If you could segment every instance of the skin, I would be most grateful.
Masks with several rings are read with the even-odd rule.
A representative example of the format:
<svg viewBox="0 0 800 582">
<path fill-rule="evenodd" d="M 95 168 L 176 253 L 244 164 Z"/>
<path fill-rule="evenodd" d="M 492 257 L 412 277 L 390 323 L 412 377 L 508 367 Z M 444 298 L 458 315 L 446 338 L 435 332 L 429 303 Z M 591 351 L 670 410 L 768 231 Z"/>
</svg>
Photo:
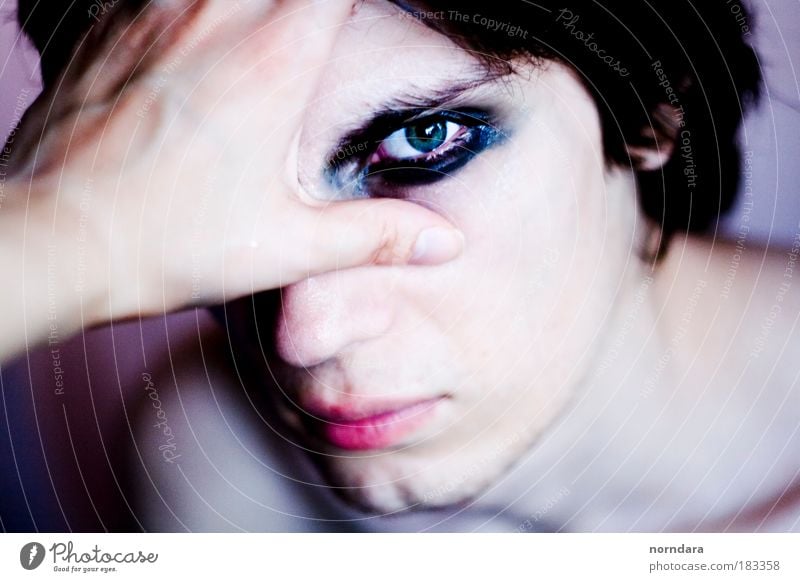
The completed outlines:
<svg viewBox="0 0 800 582">
<path fill-rule="evenodd" d="M 313 91 L 337 30 L 352 5 L 348 0 L 255 2 L 232 6 L 223 0 L 206 0 L 192 4 L 156 5 L 131 22 L 110 13 L 74 57 L 75 64 L 38 99 L 15 134 L 0 223 L 0 267 L 10 283 L 0 291 L 0 301 L 7 306 L 0 343 L 0 362 L 45 339 L 54 331 L 64 336 L 110 320 L 152 315 L 193 305 L 210 305 L 300 280 L 310 274 L 362 264 L 437 264 L 459 254 L 464 238 L 440 217 L 408 203 L 305 205 L 296 170 L 296 146 L 306 102 Z M 369 219 L 354 229 L 355 218 Z"/>
<path fill-rule="evenodd" d="M 798 298 L 785 296 L 782 314 L 771 328 L 763 352 L 755 348 L 784 279 L 789 255 L 752 246 L 743 253 L 735 284 L 725 293 L 732 258 L 739 253 L 733 245 L 696 238 L 678 238 L 646 289 L 639 308 L 634 300 L 623 307 L 616 337 L 602 359 L 612 365 L 600 364 L 575 403 L 526 457 L 517 470 L 486 495 L 484 501 L 525 497 L 531 522 L 521 528 L 528 531 L 536 527 L 580 531 L 800 531 L 800 504 L 797 499 L 798 445 L 797 411 L 800 401 L 795 362 L 800 352 L 797 334 Z M 542 508 L 550 498 L 557 502 L 542 515 Z M 668 353 L 668 365 L 660 364 Z"/>
</svg>

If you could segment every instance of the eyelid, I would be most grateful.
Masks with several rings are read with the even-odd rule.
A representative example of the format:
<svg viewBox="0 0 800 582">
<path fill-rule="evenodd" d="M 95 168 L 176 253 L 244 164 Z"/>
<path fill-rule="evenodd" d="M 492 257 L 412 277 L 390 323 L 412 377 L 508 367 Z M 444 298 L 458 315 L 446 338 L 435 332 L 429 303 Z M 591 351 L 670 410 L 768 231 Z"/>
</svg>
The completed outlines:
<svg viewBox="0 0 800 582">
<path fill-rule="evenodd" d="M 365 116 L 355 127 L 351 125 L 325 158 L 323 172 L 331 185 L 336 182 L 335 177 L 341 167 L 351 161 L 346 152 L 359 153 L 389 135 L 392 127 L 398 128 L 402 123 L 408 123 L 416 118 L 439 112 L 483 112 L 484 122 L 496 128 L 499 124 L 493 122 L 507 117 L 504 104 L 497 102 L 498 84 L 505 82 L 514 72 L 499 73 L 488 69 L 481 63 L 476 62 L 474 68 L 459 79 L 442 79 L 438 86 L 413 87 L 401 93 L 373 104 L 370 108 L 373 112 L 371 116 Z"/>
<path fill-rule="evenodd" d="M 492 124 L 493 115 L 485 110 L 472 107 L 449 109 L 438 107 L 428 107 L 393 111 L 381 113 L 375 117 L 362 128 L 351 133 L 343 138 L 328 159 L 325 167 L 331 178 L 344 166 L 355 161 L 361 161 L 378 147 L 382 141 L 396 131 L 411 123 L 430 117 L 438 117 L 466 125 Z"/>
<path fill-rule="evenodd" d="M 328 183 L 333 187 L 338 197 L 345 196 L 350 198 L 379 197 L 403 197 L 407 189 L 433 183 L 460 169 L 488 148 L 507 141 L 509 134 L 495 123 L 493 114 L 483 109 L 468 108 L 461 111 L 426 111 L 424 115 L 407 115 L 400 127 L 411 125 L 416 121 L 434 118 L 452 117 L 462 127 L 463 133 L 459 132 L 464 140 L 460 145 L 450 142 L 452 147 L 447 148 L 444 144 L 434 153 L 418 157 L 398 158 L 388 158 L 374 162 L 370 159 L 379 149 L 383 141 L 377 140 L 377 147 L 368 148 L 340 164 L 329 165 L 326 171 Z"/>
<path fill-rule="evenodd" d="M 402 94 L 386 100 L 372 108 L 373 114 L 364 118 L 348 131 L 340 141 L 340 145 L 350 141 L 356 141 L 355 138 L 369 128 L 384 121 L 397 123 L 403 121 L 408 122 L 410 116 L 448 110 L 458 111 L 471 100 L 474 104 L 476 98 L 481 99 L 480 95 L 493 95 L 489 88 L 502 77 L 494 76 L 482 66 L 475 69 L 474 74 L 459 81 L 451 80 L 439 87 L 415 88 Z"/>
</svg>

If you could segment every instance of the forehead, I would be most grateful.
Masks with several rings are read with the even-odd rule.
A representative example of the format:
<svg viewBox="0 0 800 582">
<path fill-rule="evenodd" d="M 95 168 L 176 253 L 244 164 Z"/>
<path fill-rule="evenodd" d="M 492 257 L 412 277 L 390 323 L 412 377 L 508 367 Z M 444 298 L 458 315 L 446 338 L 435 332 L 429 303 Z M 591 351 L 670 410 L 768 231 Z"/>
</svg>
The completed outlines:
<svg viewBox="0 0 800 582">
<path fill-rule="evenodd" d="M 402 97 L 411 96 L 455 93 L 461 88 L 484 85 L 483 89 L 506 94 L 519 93 L 522 85 L 528 85 L 553 71 L 568 68 L 554 61 L 515 59 L 513 67 L 489 67 L 489 61 L 496 57 L 472 51 L 429 26 L 428 19 L 444 18 L 444 12 L 405 11 L 389 0 L 366 0 L 357 4 L 338 32 L 332 54 L 321 77 L 320 88 L 326 102 L 316 104 L 323 107 L 335 106 L 345 108 L 340 111 L 341 118 L 381 103 L 399 108 L 403 107 Z"/>
<path fill-rule="evenodd" d="M 421 77 L 453 76 L 462 73 L 475 72 L 478 62 L 448 38 L 426 26 L 418 19 L 385 0 L 367 0 L 356 5 L 348 20 L 338 34 L 328 76 L 344 79 L 377 79 L 398 78 L 406 80 Z"/>
</svg>

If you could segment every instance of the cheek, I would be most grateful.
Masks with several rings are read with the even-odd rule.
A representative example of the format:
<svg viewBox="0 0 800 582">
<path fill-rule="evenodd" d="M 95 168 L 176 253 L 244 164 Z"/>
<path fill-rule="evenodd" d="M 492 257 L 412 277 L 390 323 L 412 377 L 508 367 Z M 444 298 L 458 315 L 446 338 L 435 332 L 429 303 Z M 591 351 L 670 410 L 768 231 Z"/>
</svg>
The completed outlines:
<svg viewBox="0 0 800 582">
<path fill-rule="evenodd" d="M 508 319 L 524 313 L 530 314 L 532 319 L 539 319 L 538 314 L 550 312 L 553 302 L 562 297 L 567 279 L 587 272 L 581 266 L 592 261 L 593 251 L 603 234 L 603 169 L 581 150 L 572 158 L 556 155 L 551 141 L 524 135 L 517 141 L 477 160 L 462 173 L 455 176 L 428 200 L 427 206 L 436 207 L 466 234 L 466 250 L 461 263 L 460 284 L 466 292 L 483 305 L 481 312 Z"/>
<path fill-rule="evenodd" d="M 428 205 L 432 202 L 466 233 L 467 249 L 458 266 L 436 284 L 438 299 L 436 315 L 449 323 L 448 333 L 456 338 L 475 376 L 474 389 L 483 390 L 505 376 L 516 389 L 534 374 L 544 374 L 548 385 L 558 381 L 587 346 L 604 314 L 601 310 L 582 309 L 593 290 L 609 287 L 617 279 L 613 269 L 604 269 L 603 260 L 607 227 L 604 165 L 600 155 L 599 132 L 589 133 L 581 123 L 567 129 L 554 118 L 552 129 L 540 124 L 513 142 L 479 159 L 436 191 L 429 192 Z"/>
</svg>

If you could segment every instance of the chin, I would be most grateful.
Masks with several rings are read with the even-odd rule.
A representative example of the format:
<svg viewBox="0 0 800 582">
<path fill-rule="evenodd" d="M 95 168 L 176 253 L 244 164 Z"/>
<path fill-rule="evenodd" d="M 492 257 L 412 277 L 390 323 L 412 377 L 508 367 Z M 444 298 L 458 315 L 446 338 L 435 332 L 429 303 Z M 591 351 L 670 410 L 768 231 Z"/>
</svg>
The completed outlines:
<svg viewBox="0 0 800 582">
<path fill-rule="evenodd" d="M 487 488 L 503 471 L 503 466 L 481 466 L 467 459 L 452 459 L 453 455 L 440 458 L 411 458 L 407 451 L 388 452 L 382 456 L 343 458 L 325 463 L 324 469 L 327 479 L 345 501 L 368 513 L 381 514 L 438 509 L 468 502 Z"/>
</svg>

